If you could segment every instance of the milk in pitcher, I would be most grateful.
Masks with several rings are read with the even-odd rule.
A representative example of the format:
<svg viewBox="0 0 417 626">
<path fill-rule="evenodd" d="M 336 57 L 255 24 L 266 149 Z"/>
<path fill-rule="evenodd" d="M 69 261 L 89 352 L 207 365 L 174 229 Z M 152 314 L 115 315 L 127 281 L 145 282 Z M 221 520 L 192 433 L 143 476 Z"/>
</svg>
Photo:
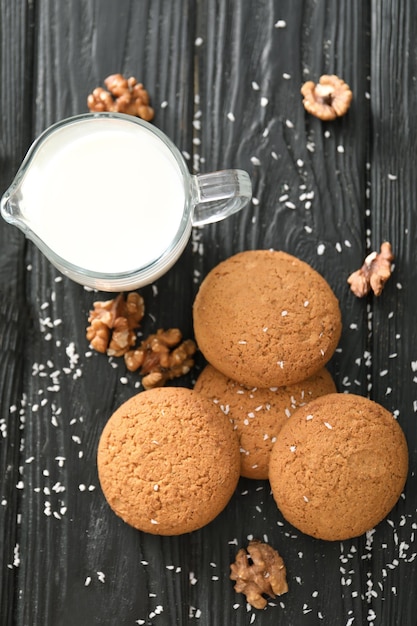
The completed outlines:
<svg viewBox="0 0 417 626">
<path fill-rule="evenodd" d="M 71 263 L 88 271 L 111 274 L 132 271 L 150 264 L 161 256 L 169 246 L 181 224 L 186 197 L 183 178 L 178 164 L 167 146 L 144 127 L 109 117 L 90 123 L 88 130 L 84 122 L 61 128 L 46 139 L 38 150 L 30 167 L 24 175 L 21 185 L 20 207 L 29 228 L 58 255 Z"/>
</svg>

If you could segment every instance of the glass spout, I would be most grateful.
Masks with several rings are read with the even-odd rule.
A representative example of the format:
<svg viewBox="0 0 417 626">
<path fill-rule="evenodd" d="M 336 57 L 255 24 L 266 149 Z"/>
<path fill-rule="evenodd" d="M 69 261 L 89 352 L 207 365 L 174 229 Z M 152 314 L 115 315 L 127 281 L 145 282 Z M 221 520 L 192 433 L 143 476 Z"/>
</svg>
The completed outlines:
<svg viewBox="0 0 417 626">
<path fill-rule="evenodd" d="M 21 210 L 22 199 L 21 194 L 20 187 L 16 178 L 15 181 L 7 190 L 1 198 L 0 209 L 1 214 L 5 221 L 19 228 L 27 235 L 28 233 L 28 228 L 23 218 Z"/>
</svg>

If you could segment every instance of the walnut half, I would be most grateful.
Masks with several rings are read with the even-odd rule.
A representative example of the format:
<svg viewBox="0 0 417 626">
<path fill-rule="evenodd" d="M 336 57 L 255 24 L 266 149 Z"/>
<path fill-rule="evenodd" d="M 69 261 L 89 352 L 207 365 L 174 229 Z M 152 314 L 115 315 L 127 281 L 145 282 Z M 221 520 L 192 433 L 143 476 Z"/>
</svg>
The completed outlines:
<svg viewBox="0 0 417 626">
<path fill-rule="evenodd" d="M 322 75 L 316 85 L 313 81 L 308 81 L 304 83 L 301 89 L 301 93 L 303 96 L 303 103 L 306 111 L 324 121 L 334 120 L 337 117 L 343 116 L 348 110 L 350 106 L 352 98 L 352 92 L 348 84 L 335 75 Z"/>
<path fill-rule="evenodd" d="M 144 301 L 141 295 L 136 292 L 129 292 L 126 297 L 121 293 L 115 299 L 94 302 L 93 309 L 89 313 L 88 320 L 90 324 L 86 331 L 86 337 L 92 347 L 98 352 L 105 353 L 109 356 L 121 356 L 131 348 L 136 342 L 136 331 L 144 315 Z"/>
<path fill-rule="evenodd" d="M 385 284 L 391 275 L 392 271 L 392 262 L 394 259 L 390 242 L 383 242 L 380 247 L 380 253 L 374 251 L 367 256 L 361 268 L 350 275 L 347 281 L 353 293 L 360 298 L 365 296 L 372 290 L 376 297 L 381 294 Z"/>
<path fill-rule="evenodd" d="M 277 551 L 267 544 L 259 541 L 250 541 L 247 550 L 243 548 L 238 551 L 235 562 L 230 567 L 231 570 L 230 579 L 236 581 L 234 588 L 236 592 L 246 594 L 247 602 L 253 607 L 259 609 L 264 609 L 267 604 L 267 600 L 264 595 L 274 598 L 278 595 L 288 592 L 288 585 L 286 579 L 286 570 L 284 562 L 282 558 Z"/>
<path fill-rule="evenodd" d="M 166 330 L 159 329 L 141 342 L 138 348 L 128 351 L 124 356 L 126 366 L 128 370 L 133 371 L 139 369 L 142 376 L 142 385 L 146 389 L 162 386 L 169 380 L 187 374 L 194 364 L 193 356 L 196 351 L 196 346 L 193 340 L 182 341 L 182 335 L 179 329 L 174 328 Z"/>
<path fill-rule="evenodd" d="M 148 93 L 142 83 L 138 83 L 135 77 L 125 78 L 121 73 L 108 76 L 104 82 L 107 89 L 96 87 L 87 99 L 87 104 L 90 111 L 97 112 L 118 112 L 139 117 L 147 121 L 151 121 L 154 116 L 154 111 L 150 105 Z"/>
</svg>

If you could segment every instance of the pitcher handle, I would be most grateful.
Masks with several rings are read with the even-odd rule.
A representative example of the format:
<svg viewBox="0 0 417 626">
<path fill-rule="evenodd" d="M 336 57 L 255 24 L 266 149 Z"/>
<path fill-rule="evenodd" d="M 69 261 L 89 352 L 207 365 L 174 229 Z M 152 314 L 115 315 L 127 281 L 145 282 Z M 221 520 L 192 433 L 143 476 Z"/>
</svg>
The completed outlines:
<svg viewBox="0 0 417 626">
<path fill-rule="evenodd" d="M 193 176 L 195 186 L 196 200 L 192 222 L 194 227 L 219 221 L 241 210 L 248 204 L 252 197 L 252 187 L 250 178 L 247 172 L 237 169 L 231 169 Z"/>
</svg>

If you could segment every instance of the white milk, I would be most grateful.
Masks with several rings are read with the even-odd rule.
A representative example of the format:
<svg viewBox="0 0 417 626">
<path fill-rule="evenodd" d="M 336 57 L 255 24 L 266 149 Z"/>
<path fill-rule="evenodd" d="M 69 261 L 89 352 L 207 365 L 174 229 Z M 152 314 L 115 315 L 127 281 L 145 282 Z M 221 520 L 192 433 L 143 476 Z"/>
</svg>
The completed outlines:
<svg viewBox="0 0 417 626">
<path fill-rule="evenodd" d="M 114 119 L 105 119 L 100 122 L 80 122 L 60 129 L 41 146 L 24 178 L 21 189 L 22 194 L 21 209 L 29 226 L 54 252 L 75 265 L 90 271 L 108 273 L 128 272 L 146 266 L 159 257 L 169 246 L 178 231 L 183 213 L 185 198 L 184 186 L 179 166 L 165 144 L 143 127 Z"/>
</svg>

